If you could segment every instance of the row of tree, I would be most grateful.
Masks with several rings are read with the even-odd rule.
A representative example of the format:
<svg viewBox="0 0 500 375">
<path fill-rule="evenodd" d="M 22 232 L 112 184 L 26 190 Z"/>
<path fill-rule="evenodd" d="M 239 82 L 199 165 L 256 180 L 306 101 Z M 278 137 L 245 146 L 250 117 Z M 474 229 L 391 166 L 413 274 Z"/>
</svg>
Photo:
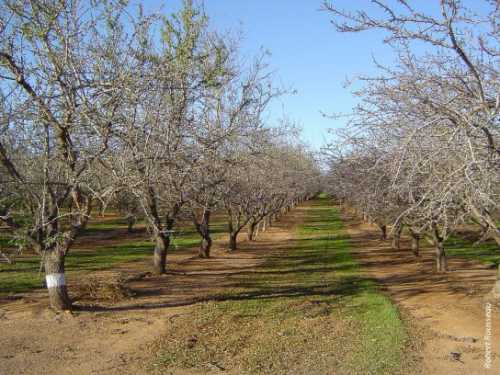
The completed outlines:
<svg viewBox="0 0 500 375">
<path fill-rule="evenodd" d="M 148 14 L 119 0 L 64 0 L 32 1 L 4 0 L 0 6 L 0 220 L 9 227 L 20 247 L 32 249 L 42 257 L 51 304 L 56 309 L 71 308 L 64 275 L 65 257 L 95 211 L 111 206 L 125 213 L 131 227 L 138 216 L 145 219 L 154 245 L 154 269 L 158 274 L 166 271 L 167 252 L 174 227 L 178 219 L 191 219 L 201 238 L 200 257 L 209 257 L 211 244 L 210 217 L 215 210 L 226 211 L 229 219 L 230 249 L 236 249 L 238 234 L 246 227 L 252 240 L 258 227 L 317 191 L 318 168 L 311 154 L 293 140 L 294 128 L 285 124 L 269 128 L 264 122 L 269 103 L 285 91 L 275 87 L 265 62 L 265 53 L 244 64 L 235 39 L 210 30 L 207 18 L 201 8 L 186 0 L 182 9 L 174 15 Z"/>
<path fill-rule="evenodd" d="M 357 92 L 360 101 L 347 128 L 337 132 L 335 140 L 327 149 L 329 165 L 330 192 L 380 227 L 384 239 L 387 226 L 392 224 L 396 247 L 403 227 L 407 227 L 413 239 L 413 250 L 418 254 L 420 238 L 426 238 L 434 245 L 436 252 L 436 267 L 438 271 L 447 271 L 445 242 L 462 224 L 476 224 L 481 232 L 481 240 L 493 238 L 500 247 L 500 231 L 498 224 L 500 189 L 500 122 L 499 40 L 498 25 L 500 9 L 496 1 L 477 1 L 468 8 L 459 0 L 441 0 L 425 11 L 407 1 L 400 1 L 395 4 L 383 1 L 373 1 L 362 10 L 349 13 L 330 3 L 324 5 L 333 15 L 333 22 L 339 32 L 356 32 L 368 30 L 382 30 L 386 36 L 384 41 L 394 49 L 397 62 L 392 68 L 380 65 L 380 76 L 361 78 L 367 83 Z M 500 280 L 497 286 L 500 293 Z"/>
</svg>

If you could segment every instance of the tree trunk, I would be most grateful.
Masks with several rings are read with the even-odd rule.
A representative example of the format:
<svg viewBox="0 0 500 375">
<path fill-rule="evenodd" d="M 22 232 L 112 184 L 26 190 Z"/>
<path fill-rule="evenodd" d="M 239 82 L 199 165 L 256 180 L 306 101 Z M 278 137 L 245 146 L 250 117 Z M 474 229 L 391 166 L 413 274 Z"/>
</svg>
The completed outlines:
<svg viewBox="0 0 500 375">
<path fill-rule="evenodd" d="M 494 240 L 499 247 L 500 247 L 500 234 L 497 229 L 497 231 L 492 234 L 494 235 L 492 235 Z"/>
<path fill-rule="evenodd" d="M 261 225 L 259 222 L 256 226 L 254 234 L 254 240 L 257 239 L 260 233 L 261 229 Z"/>
<path fill-rule="evenodd" d="M 491 215 L 485 212 L 481 213 L 478 209 L 473 206 L 471 206 L 473 215 L 477 221 L 484 223 L 484 225 L 488 227 L 491 234 L 491 236 L 500 247 L 500 229 L 497 225 L 496 221 L 493 219 Z"/>
<path fill-rule="evenodd" d="M 234 251 L 237 250 L 237 240 L 238 232 L 231 232 L 229 236 L 229 249 L 230 251 Z"/>
<path fill-rule="evenodd" d="M 254 241 L 255 239 L 257 225 L 253 220 L 248 224 L 247 231 L 247 237 L 249 241 Z"/>
<path fill-rule="evenodd" d="M 99 199 L 98 201 L 97 199 L 97 204 L 100 218 L 101 217 L 105 217 L 105 206 L 103 201 Z"/>
<path fill-rule="evenodd" d="M 497 276 L 496 281 L 494 286 L 493 291 L 495 295 L 500 297 L 500 263 L 498 266 Z M 500 246 L 500 236 L 496 235 L 494 235 L 495 242 Z M 498 230 L 496 233 L 498 234 Z"/>
<path fill-rule="evenodd" d="M 200 245 L 199 254 L 199 258 L 210 258 L 210 251 L 212 243 L 212 240 L 210 236 L 209 224 L 210 222 L 210 210 L 205 210 L 203 214 L 202 221 L 199 227 L 199 232 L 202 237 L 202 240 Z"/>
<path fill-rule="evenodd" d="M 392 248 L 395 249 L 399 250 L 400 248 L 400 241 L 403 228 L 403 225 L 400 223 L 398 223 L 394 229 L 392 245 Z"/>
<path fill-rule="evenodd" d="M 136 222 L 136 220 L 135 216 L 131 215 L 130 215 L 126 217 L 127 225 L 127 229 L 128 233 L 132 233 L 133 232 L 133 228 Z"/>
<path fill-rule="evenodd" d="M 385 225 L 379 225 L 379 227 L 381 231 L 381 235 L 380 239 L 383 240 L 387 240 L 387 226 Z"/>
<path fill-rule="evenodd" d="M 212 241 L 210 237 L 206 237 L 208 238 L 203 238 L 201 243 L 198 256 L 201 258 L 209 258 L 210 256 L 210 250 L 212 243 Z"/>
<path fill-rule="evenodd" d="M 444 247 L 444 238 L 440 234 L 437 225 L 433 224 L 433 236 L 434 244 L 436 251 L 436 271 L 440 273 L 448 271 L 446 255 Z"/>
<path fill-rule="evenodd" d="M 167 251 L 169 246 L 170 240 L 170 236 L 161 233 L 157 233 L 154 238 L 155 242 L 154 254 L 153 259 L 153 267 L 154 273 L 159 274 L 165 274 L 166 270 Z"/>
<path fill-rule="evenodd" d="M 411 230 L 410 229 L 410 233 L 412 238 L 412 250 L 413 254 L 417 257 L 421 254 L 419 254 L 420 246 L 420 234 L 417 233 Z"/>
<path fill-rule="evenodd" d="M 67 310 L 71 310 L 72 304 L 68 294 L 65 279 L 65 272 L 64 267 L 65 259 L 65 255 L 63 251 L 56 248 L 50 251 L 46 252 L 45 256 L 44 265 L 46 277 L 46 283 L 51 307 L 58 311 Z"/>
<path fill-rule="evenodd" d="M 237 237 L 241 228 L 235 228 L 232 221 L 231 217 L 231 215 L 228 223 L 229 241 L 229 251 L 235 251 L 237 248 Z M 238 227 L 239 225 L 239 220 L 238 222 Z"/>
<path fill-rule="evenodd" d="M 498 266 L 497 276 L 495 284 L 493 290 L 494 295 L 500 297 L 500 263 Z"/>
<path fill-rule="evenodd" d="M 442 273 L 446 272 L 448 270 L 447 263 L 446 255 L 444 247 L 444 244 L 442 240 L 436 240 L 435 242 L 436 254 L 436 268 L 437 272 Z"/>
</svg>

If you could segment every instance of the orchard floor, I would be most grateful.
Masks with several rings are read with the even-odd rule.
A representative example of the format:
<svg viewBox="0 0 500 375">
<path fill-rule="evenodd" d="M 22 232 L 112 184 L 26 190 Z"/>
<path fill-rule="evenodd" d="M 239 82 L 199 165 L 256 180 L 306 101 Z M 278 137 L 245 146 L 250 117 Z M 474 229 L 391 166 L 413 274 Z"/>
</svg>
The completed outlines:
<svg viewBox="0 0 500 375">
<path fill-rule="evenodd" d="M 165 341 L 170 342 L 172 334 L 178 332 L 186 335 L 178 338 L 179 345 L 197 346 L 196 341 L 203 337 L 203 326 L 190 327 L 204 308 L 212 309 L 214 303 L 231 304 L 232 290 L 239 287 L 235 281 L 263 272 L 269 259 L 286 260 L 288 247 L 294 246 L 300 239 L 296 227 L 307 224 L 310 202 L 286 215 L 254 243 L 242 242 L 238 251 L 231 255 L 225 251 L 225 243 L 216 240 L 211 260 L 196 259 L 194 249 L 180 250 L 169 256 L 169 273 L 163 277 L 148 274 L 148 262 L 125 263 L 111 271 L 97 271 L 91 276 L 100 281 L 126 279 L 127 290 L 133 291 L 134 295 L 100 298 L 99 294 L 82 297 L 76 303 L 77 309 L 72 313 L 56 314 L 48 309 L 44 291 L 26 293 L 20 300 L 0 302 L 0 374 L 144 374 L 149 372 L 167 374 L 239 373 L 210 360 L 202 368 L 170 367 L 165 365 Z M 485 298 L 495 280 L 495 272 L 471 261 L 454 260 L 450 262 L 451 272 L 443 276 L 432 273 L 432 253 L 426 248 L 421 259 L 415 261 L 404 242 L 401 251 L 390 250 L 389 243 L 379 241 L 374 229 L 344 215 L 344 231 L 349 232 L 351 252 L 362 266 L 359 273 L 368 279 L 374 279 L 398 306 L 410 337 L 403 354 L 409 356 L 399 372 L 407 374 L 500 374 L 500 317 L 498 305 L 492 304 L 491 321 L 492 369 L 484 370 Z M 327 318 L 335 316 L 340 322 L 345 311 L 350 314 L 356 307 L 339 304 L 329 316 L 322 316 L 327 304 L 315 295 L 301 296 L 301 303 L 295 307 L 306 315 L 303 319 L 314 324 L 324 324 Z M 341 352 L 338 342 L 349 339 L 357 328 L 329 321 L 331 331 L 321 332 L 325 337 L 331 336 L 332 350 Z M 328 374 L 361 373 L 347 370 L 339 362 L 339 367 L 319 368 L 315 371 L 289 373 Z M 236 323 L 227 322 L 248 335 L 249 314 L 246 318 L 233 313 Z M 351 340 L 345 347 L 348 351 L 364 345 Z M 77 290 L 81 285 L 73 279 L 69 290 Z M 269 368 L 258 372 L 264 374 L 279 373 Z M 297 288 L 286 297 L 292 300 L 297 294 Z M 309 348 L 311 357 L 323 355 Z M 168 357 L 170 363 L 177 363 L 178 358 Z M 310 324 L 307 329 L 314 331 L 315 327 Z M 234 303 L 243 297 L 239 294 Z M 192 336 L 190 329 L 198 332 Z"/>
<path fill-rule="evenodd" d="M 410 250 L 411 245 L 408 239 L 402 241 L 401 250 L 392 250 L 389 241 L 379 241 L 379 233 L 375 228 L 344 213 L 342 217 L 351 238 L 352 253 L 360 262 L 365 274 L 375 278 L 400 309 L 412 317 L 414 327 L 413 332 L 421 337 L 423 343 L 420 353 L 422 366 L 424 374 L 475 374 L 500 374 L 500 300 L 492 298 L 491 292 L 496 276 L 496 270 L 474 261 L 453 258 L 448 260 L 449 272 L 445 274 L 433 273 L 434 251 L 426 246 L 417 260 Z M 491 368 L 485 368 L 486 346 L 485 341 L 487 305 L 491 306 L 491 338 L 487 341 L 491 342 Z"/>
</svg>

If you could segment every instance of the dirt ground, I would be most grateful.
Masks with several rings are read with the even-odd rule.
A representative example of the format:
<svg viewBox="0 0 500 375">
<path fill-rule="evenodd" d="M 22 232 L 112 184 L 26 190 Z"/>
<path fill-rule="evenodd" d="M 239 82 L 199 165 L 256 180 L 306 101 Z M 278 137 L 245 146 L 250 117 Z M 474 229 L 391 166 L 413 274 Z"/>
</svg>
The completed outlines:
<svg viewBox="0 0 500 375">
<path fill-rule="evenodd" d="M 425 246 L 418 261 L 410 250 L 411 246 L 407 239 L 402 241 L 401 250 L 392 250 L 390 241 L 380 241 L 377 229 L 345 214 L 343 220 L 351 237 L 354 256 L 362 263 L 365 274 L 377 280 L 399 306 L 401 310 L 409 315 L 413 328 L 422 340 L 421 357 L 424 373 L 440 375 L 457 374 L 500 374 L 500 307 L 490 294 L 496 275 L 496 271 L 477 262 L 458 259 L 449 259 L 450 272 L 442 275 L 433 272 L 434 258 L 432 249 Z M 492 361 L 490 370 L 484 367 L 485 359 L 486 305 L 491 302 L 491 339 Z"/>
<path fill-rule="evenodd" d="M 135 295 L 131 298 L 120 298 L 116 301 L 81 299 L 76 302 L 78 309 L 73 313 L 55 314 L 48 309 L 44 290 L 30 293 L 15 301 L 0 301 L 0 374 L 144 374 L 151 357 L 150 345 L 162 335 L 176 318 L 187 315 L 194 304 L 213 298 L 219 292 L 232 287 L 226 275 L 257 268 L 275 247 L 281 246 L 294 237 L 293 227 L 302 219 L 298 209 L 285 217 L 279 224 L 260 236 L 256 243 L 242 242 L 240 251 L 233 254 L 226 253 L 224 242 L 216 241 L 212 259 L 202 260 L 195 257 L 195 249 L 178 251 L 169 256 L 170 271 L 165 277 L 148 274 L 148 262 L 125 264 L 111 271 L 96 272 L 93 276 L 103 280 L 124 277 L 130 281 L 126 284 Z M 380 242 L 374 229 L 349 217 L 344 217 L 347 229 L 352 238 L 353 253 L 362 264 L 365 274 L 378 280 L 409 318 L 412 332 L 422 338 L 420 351 L 425 374 L 500 374 L 500 325 L 499 306 L 493 305 L 491 338 L 493 362 L 490 370 L 484 370 L 485 298 L 495 280 L 495 272 L 475 262 L 456 260 L 450 262 L 451 272 L 445 275 L 437 275 L 432 272 L 432 254 L 429 249 L 424 249 L 422 258 L 416 262 L 405 241 L 400 251 L 390 250 L 390 242 Z M 70 290 L 78 290 L 80 280 L 70 280 Z"/>
<path fill-rule="evenodd" d="M 48 308 L 44 290 L 25 294 L 23 298 L 13 301 L 0 301 L 0 374 L 138 374 L 145 373 L 151 359 L 149 345 L 156 341 L 174 319 L 190 313 L 190 308 L 196 303 L 216 298 L 216 294 L 232 287 L 226 275 L 255 269 L 277 245 L 284 243 L 294 235 L 292 229 L 300 215 L 291 215 L 259 236 L 257 243 L 241 242 L 239 252 L 230 254 L 224 241 L 215 241 L 210 260 L 196 258 L 196 249 L 179 250 L 169 255 L 169 274 L 161 276 L 150 275 L 148 262 L 136 262 L 124 264 L 111 271 L 94 272 L 91 278 L 103 281 L 121 278 L 129 279 L 127 286 L 134 294 L 133 298 L 124 298 L 117 301 L 79 299 L 75 304 L 77 310 L 71 313 L 56 314 Z M 82 280 L 68 280 L 70 292 L 81 289 Z M 241 239 L 246 236 L 242 232 Z"/>
</svg>

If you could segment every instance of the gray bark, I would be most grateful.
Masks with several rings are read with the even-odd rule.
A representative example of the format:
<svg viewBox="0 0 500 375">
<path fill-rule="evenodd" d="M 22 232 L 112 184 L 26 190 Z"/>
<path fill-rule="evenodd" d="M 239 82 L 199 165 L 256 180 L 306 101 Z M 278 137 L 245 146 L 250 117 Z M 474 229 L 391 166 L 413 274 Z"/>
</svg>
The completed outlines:
<svg viewBox="0 0 500 375">
<path fill-rule="evenodd" d="M 133 228 L 136 222 L 136 220 L 135 216 L 131 215 L 128 215 L 126 219 L 127 223 L 127 229 L 128 233 L 132 233 L 133 232 Z"/>
<path fill-rule="evenodd" d="M 229 249 L 230 251 L 234 251 L 237 250 L 237 239 L 238 233 L 236 232 L 231 232 L 229 236 Z"/>
<path fill-rule="evenodd" d="M 442 273 L 448 271 L 447 261 L 446 254 L 444 247 L 444 238 L 440 235 L 439 230 L 437 226 L 433 225 L 433 237 L 436 254 L 436 272 Z"/>
<path fill-rule="evenodd" d="M 387 226 L 385 225 L 379 225 L 379 227 L 381 231 L 381 235 L 380 239 L 383 240 L 387 240 Z"/>
<path fill-rule="evenodd" d="M 200 224 L 197 224 L 197 229 L 202 238 L 199 250 L 199 254 L 198 254 L 200 258 L 210 258 L 210 251 L 212 244 L 212 240 L 210 236 L 210 231 L 209 227 L 210 219 L 210 210 L 205 210 L 203 214 L 202 220 Z"/>
<path fill-rule="evenodd" d="M 258 224 L 253 221 L 252 219 L 252 221 L 248 223 L 247 232 L 247 237 L 249 241 L 254 241 Z"/>
<path fill-rule="evenodd" d="M 415 256 L 420 256 L 419 252 L 420 250 L 420 234 L 415 232 L 414 231 L 410 229 L 410 233 L 412 238 L 412 251 Z"/>
<path fill-rule="evenodd" d="M 65 255 L 63 251 L 56 248 L 45 253 L 44 266 L 46 275 L 65 275 L 65 269 L 64 265 L 65 261 Z M 51 307 L 57 310 L 71 310 L 72 304 L 67 291 L 67 287 L 64 283 L 64 285 L 51 286 L 47 285 L 50 303 Z"/>
<path fill-rule="evenodd" d="M 400 241 L 403 228 L 403 225 L 400 223 L 398 223 L 394 229 L 392 245 L 392 248 L 395 249 L 399 250 L 400 248 Z"/>
<path fill-rule="evenodd" d="M 153 267 L 154 273 L 159 274 L 164 274 L 166 271 L 166 267 L 167 253 L 170 242 L 170 236 L 160 233 L 155 235 L 154 241 L 155 239 L 155 244 L 153 260 Z"/>
</svg>

